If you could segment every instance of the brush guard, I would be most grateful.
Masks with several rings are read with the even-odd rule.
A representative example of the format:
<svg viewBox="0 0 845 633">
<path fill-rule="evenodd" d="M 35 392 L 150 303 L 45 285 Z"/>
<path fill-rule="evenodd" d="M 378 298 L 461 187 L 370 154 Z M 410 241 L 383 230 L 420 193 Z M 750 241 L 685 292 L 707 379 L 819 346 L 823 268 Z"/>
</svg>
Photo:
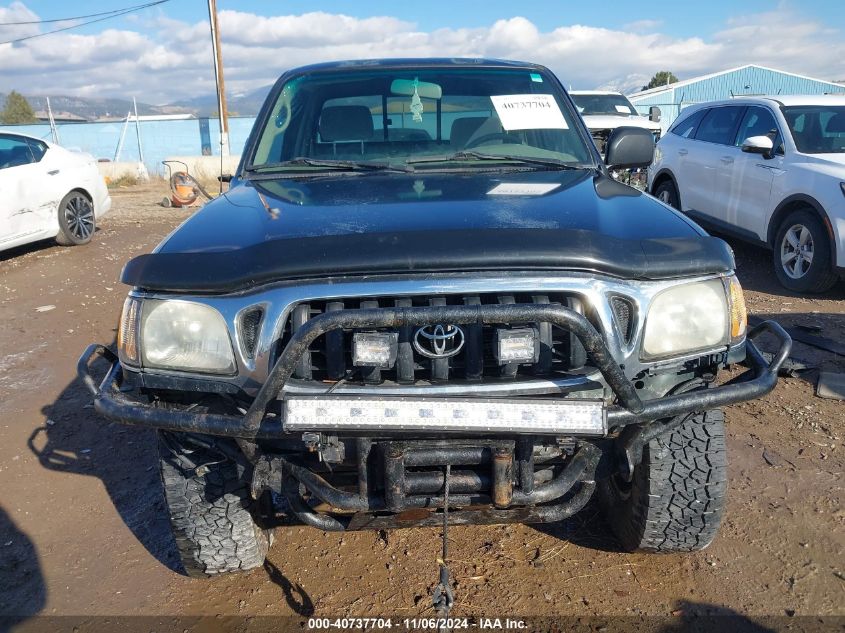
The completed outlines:
<svg viewBox="0 0 845 633">
<path fill-rule="evenodd" d="M 519 463 L 527 462 L 525 470 L 514 469 L 514 442 L 490 441 L 456 447 L 432 441 L 379 442 L 358 455 L 358 489 L 354 491 L 338 488 L 290 455 L 261 454 L 254 463 L 251 495 L 257 499 L 266 491 L 281 492 L 287 502 L 288 510 L 300 523 L 326 531 L 349 531 L 414 527 L 437 527 L 443 524 L 443 513 L 453 525 L 558 522 L 578 512 L 587 504 L 596 488 L 596 473 L 604 453 L 600 447 L 590 442 L 582 442 L 550 481 L 535 486 L 533 460 L 516 449 Z M 367 473 L 382 475 L 378 481 L 368 480 Z M 377 460 L 370 460 L 371 448 L 375 448 Z M 455 470 L 456 466 L 470 467 L 474 470 Z M 479 472 L 490 473 L 479 482 Z M 436 470 L 419 471 L 426 467 Z"/>
<path fill-rule="evenodd" d="M 242 415 L 196 413 L 187 409 L 161 409 L 132 399 L 119 391 L 123 376 L 120 363 L 115 354 L 102 345 L 92 344 L 84 352 L 77 365 L 79 377 L 94 397 L 94 405 L 97 412 L 113 421 L 179 432 L 188 432 L 247 439 L 268 439 L 285 437 L 284 413 L 268 412 L 271 404 L 285 398 L 283 388 L 293 374 L 297 362 L 318 337 L 337 329 L 388 328 L 448 323 L 457 325 L 548 322 L 572 332 L 582 344 L 590 362 L 601 374 L 605 382 L 615 396 L 616 402 L 606 408 L 607 430 L 724 406 L 757 398 L 769 393 L 777 385 L 777 372 L 791 351 L 791 337 L 774 321 L 764 321 L 748 331 L 746 349 L 747 359 L 750 369 L 724 385 L 700 391 L 667 396 L 642 402 L 634 386 L 614 359 L 601 336 L 584 316 L 564 306 L 545 304 L 517 304 L 512 305 L 479 305 L 342 310 L 324 313 L 308 321 L 294 333 L 248 410 Z M 752 341 L 763 332 L 770 332 L 778 341 L 779 349 L 768 364 Z M 112 364 L 99 386 L 90 373 L 90 361 L 97 356 L 103 357 Z M 490 435 L 483 431 L 475 435 Z"/>
</svg>

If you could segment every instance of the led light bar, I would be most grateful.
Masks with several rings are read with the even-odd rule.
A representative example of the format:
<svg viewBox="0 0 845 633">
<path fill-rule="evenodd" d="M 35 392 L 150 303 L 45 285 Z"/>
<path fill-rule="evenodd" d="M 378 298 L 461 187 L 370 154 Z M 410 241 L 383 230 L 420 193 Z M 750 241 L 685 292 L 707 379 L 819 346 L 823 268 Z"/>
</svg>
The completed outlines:
<svg viewBox="0 0 845 633">
<path fill-rule="evenodd" d="M 285 401 L 284 427 L 286 431 L 381 431 L 488 432 L 521 434 L 582 435 L 594 435 L 603 436 L 606 432 L 606 416 L 602 401 L 578 400 L 547 400 L 476 398 L 445 398 L 431 399 L 407 397 L 329 396 L 290 396 Z"/>
</svg>

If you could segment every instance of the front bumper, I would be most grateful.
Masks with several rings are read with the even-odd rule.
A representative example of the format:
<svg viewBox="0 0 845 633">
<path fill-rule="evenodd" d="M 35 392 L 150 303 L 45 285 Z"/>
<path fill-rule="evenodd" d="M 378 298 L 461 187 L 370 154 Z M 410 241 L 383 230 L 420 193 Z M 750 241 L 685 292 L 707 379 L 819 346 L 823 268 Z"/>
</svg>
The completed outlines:
<svg viewBox="0 0 845 633">
<path fill-rule="evenodd" d="M 78 361 L 78 375 L 94 397 L 96 412 L 116 422 L 168 430 L 249 439 L 269 439 L 289 436 L 284 417 L 284 409 L 269 411 L 273 402 L 289 397 L 282 392 L 301 356 L 318 337 L 332 330 L 416 326 L 440 323 L 473 324 L 550 322 L 572 332 L 582 344 L 592 365 L 596 367 L 618 402 L 606 408 L 606 430 L 724 406 L 757 398 L 769 393 L 776 386 L 778 370 L 791 350 L 791 338 L 776 322 L 766 321 L 751 329 L 747 337 L 747 355 L 750 369 L 724 385 L 696 392 L 671 395 L 642 402 L 635 387 L 615 361 L 601 336 L 583 315 L 562 306 L 545 304 L 516 304 L 343 310 L 321 314 L 298 329 L 285 348 L 250 407 L 243 416 L 192 412 L 189 407 L 163 409 L 132 399 L 120 391 L 123 372 L 116 355 L 103 345 L 91 344 Z M 770 332 L 778 341 L 779 348 L 771 363 L 766 363 L 752 340 L 764 332 Z M 99 386 L 90 373 L 90 361 L 97 356 L 103 356 L 112 364 Z M 488 436 L 490 431 L 475 431 L 475 435 Z"/>
</svg>

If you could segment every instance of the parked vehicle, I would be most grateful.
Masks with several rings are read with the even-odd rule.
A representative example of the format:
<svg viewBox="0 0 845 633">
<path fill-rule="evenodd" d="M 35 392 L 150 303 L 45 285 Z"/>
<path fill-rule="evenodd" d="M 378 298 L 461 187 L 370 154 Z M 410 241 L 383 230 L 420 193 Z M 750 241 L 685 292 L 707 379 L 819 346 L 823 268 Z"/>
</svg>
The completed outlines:
<svg viewBox="0 0 845 633">
<path fill-rule="evenodd" d="M 0 227 L 0 251 L 44 239 L 54 238 L 61 245 L 80 245 L 90 241 L 96 229 L 96 221 L 107 213 L 111 206 L 111 200 L 103 178 L 97 168 L 96 161 L 89 155 L 71 151 L 49 142 L 25 135 L 0 132 Z"/>
<path fill-rule="evenodd" d="M 822 292 L 831 288 L 845 273 L 845 96 L 781 96 L 740 98 L 687 107 L 659 143 L 649 174 L 649 190 L 663 201 L 715 229 L 772 248 L 775 273 L 783 286 L 796 292 Z"/>
<path fill-rule="evenodd" d="M 607 139 L 604 164 L 560 82 L 542 65 L 487 60 L 425 59 L 330 63 L 289 70 L 276 82 L 256 121 L 228 193 L 208 203 L 150 253 L 129 261 L 121 280 L 131 287 L 120 321 L 116 352 L 93 344 L 80 357 L 79 373 L 107 420 L 158 429 L 161 476 L 173 529 L 187 573 L 201 576 L 258 567 L 265 557 L 273 528 L 286 520 L 334 531 L 461 523 L 554 522 L 580 511 L 598 490 L 610 523 L 625 548 L 664 552 L 706 548 L 716 535 L 725 504 L 727 474 L 723 406 L 763 395 L 774 387 L 791 339 L 771 321 L 747 332 L 744 301 L 729 247 L 665 204 L 609 178 L 609 169 L 644 166 L 652 162 L 653 136 L 641 127 L 618 127 Z M 772 332 L 781 346 L 768 365 L 751 340 L 764 330 Z M 751 372 L 717 387 L 719 370 L 745 360 Z M 89 371 L 97 355 L 112 363 L 99 387 Z"/>
<path fill-rule="evenodd" d="M 607 91 L 570 91 L 570 95 L 589 130 L 600 153 L 604 154 L 604 148 L 611 133 L 618 128 L 629 126 L 638 127 L 651 131 L 656 143 L 661 136 L 660 113 L 659 108 L 653 106 L 648 117 L 641 116 L 628 99 L 622 93 Z M 644 191 L 647 184 L 647 172 L 643 167 L 631 170 L 621 170 L 612 174 L 616 179 Z"/>
<path fill-rule="evenodd" d="M 629 126 L 639 127 L 651 131 L 656 143 L 661 135 L 660 114 L 659 108 L 652 106 L 648 117 L 640 115 L 633 104 L 621 93 L 610 91 L 570 91 L 569 93 L 595 141 L 600 152 L 602 152 L 607 139 L 612 131 L 620 127 Z"/>
</svg>

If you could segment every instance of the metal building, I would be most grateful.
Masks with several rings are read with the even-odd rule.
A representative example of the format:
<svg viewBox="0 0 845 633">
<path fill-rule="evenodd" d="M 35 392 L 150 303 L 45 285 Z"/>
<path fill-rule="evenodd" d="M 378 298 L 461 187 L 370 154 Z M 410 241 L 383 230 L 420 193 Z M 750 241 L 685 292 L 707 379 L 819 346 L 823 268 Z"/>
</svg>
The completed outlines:
<svg viewBox="0 0 845 633">
<path fill-rule="evenodd" d="M 651 106 L 658 106 L 661 111 L 661 123 L 664 134 L 683 108 L 691 104 L 716 100 L 726 99 L 737 96 L 793 94 L 845 94 L 845 85 L 756 65 L 749 64 L 743 66 L 685 80 L 629 95 L 630 100 L 640 113 L 647 115 Z"/>
</svg>

